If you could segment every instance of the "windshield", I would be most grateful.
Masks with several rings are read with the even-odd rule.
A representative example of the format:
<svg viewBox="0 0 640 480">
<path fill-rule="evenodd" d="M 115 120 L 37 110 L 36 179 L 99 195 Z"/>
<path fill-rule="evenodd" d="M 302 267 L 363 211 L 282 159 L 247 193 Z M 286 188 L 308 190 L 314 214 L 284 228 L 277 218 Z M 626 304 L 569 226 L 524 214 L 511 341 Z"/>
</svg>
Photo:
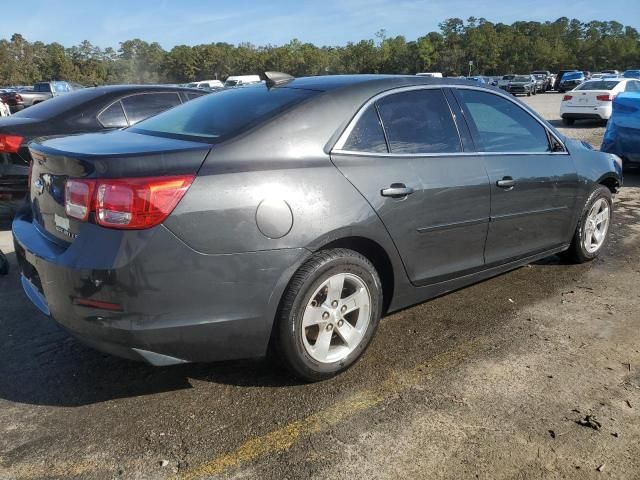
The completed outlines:
<svg viewBox="0 0 640 480">
<path fill-rule="evenodd" d="M 545 77 L 545 75 L 543 74 L 536 74 L 534 75 L 536 79 L 544 79 Z"/>
<path fill-rule="evenodd" d="M 134 132 L 174 138 L 206 141 L 216 143 L 258 124 L 318 93 L 317 91 L 287 88 L 277 88 L 269 89 L 261 85 L 220 91 L 204 96 L 145 120 L 130 128 Z"/>
<path fill-rule="evenodd" d="M 239 81 L 237 80 L 226 80 L 224 84 L 225 87 L 232 87 L 238 85 Z"/>
<path fill-rule="evenodd" d="M 513 80 L 516 82 L 528 82 L 531 80 L 530 77 L 526 76 L 523 76 L 519 75 L 521 76 L 516 76 Z"/>
<path fill-rule="evenodd" d="M 514 78 L 514 75 L 506 75 L 502 77 L 502 80 L 510 80 Z"/>
<path fill-rule="evenodd" d="M 567 73 L 563 76 L 562 80 L 573 80 L 580 79 L 584 77 L 584 74 L 580 72 L 569 72 L 571 73 Z"/>
<path fill-rule="evenodd" d="M 596 81 L 589 81 L 582 84 L 575 90 L 611 90 L 620 83 L 620 81 L 614 80 L 598 80 Z"/>
</svg>

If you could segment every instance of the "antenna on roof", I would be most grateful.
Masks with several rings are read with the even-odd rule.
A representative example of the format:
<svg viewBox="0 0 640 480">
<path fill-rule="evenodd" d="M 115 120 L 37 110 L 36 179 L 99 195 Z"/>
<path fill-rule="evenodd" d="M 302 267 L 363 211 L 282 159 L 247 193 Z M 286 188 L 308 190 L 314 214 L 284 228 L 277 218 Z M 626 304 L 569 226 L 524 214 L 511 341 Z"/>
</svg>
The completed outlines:
<svg viewBox="0 0 640 480">
<path fill-rule="evenodd" d="M 267 87 L 270 88 L 278 86 L 289 82 L 295 78 L 288 74 L 280 72 L 274 72 L 270 71 L 268 72 L 264 72 L 263 76 L 265 79 Z"/>
</svg>

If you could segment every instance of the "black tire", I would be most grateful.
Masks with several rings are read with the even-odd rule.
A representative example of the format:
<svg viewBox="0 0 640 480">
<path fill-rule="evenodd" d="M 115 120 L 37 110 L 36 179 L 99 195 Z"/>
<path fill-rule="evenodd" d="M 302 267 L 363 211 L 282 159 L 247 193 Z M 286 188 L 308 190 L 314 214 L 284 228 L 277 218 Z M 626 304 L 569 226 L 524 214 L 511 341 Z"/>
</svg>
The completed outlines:
<svg viewBox="0 0 640 480">
<path fill-rule="evenodd" d="M 574 124 L 575 120 L 571 118 L 562 118 L 562 122 L 565 126 L 566 125 L 570 126 Z"/>
<path fill-rule="evenodd" d="M 272 346 L 281 362 L 296 376 L 305 381 L 319 381 L 332 377 L 348 368 L 358 360 L 367 348 L 378 326 L 382 311 L 383 299 L 380 278 L 374 266 L 366 257 L 352 250 L 341 248 L 318 251 L 295 273 L 289 284 L 281 302 L 275 322 Z M 313 294 L 326 280 L 337 273 L 350 273 L 360 278 L 368 288 L 370 296 L 370 318 L 368 326 L 359 344 L 343 359 L 330 363 L 319 362 L 310 356 L 304 345 L 301 331 L 303 313 Z"/>
<path fill-rule="evenodd" d="M 529 90 L 526 94 L 527 96 L 531 96 L 531 92 Z"/>
<path fill-rule="evenodd" d="M 595 259 L 603 249 L 608 240 L 612 222 L 613 208 L 612 195 L 609 189 L 605 186 L 599 185 L 592 192 L 589 196 L 581 213 L 570 247 L 565 253 L 565 257 L 573 263 L 584 263 Z M 607 231 L 603 242 L 595 252 L 589 252 L 585 249 L 583 240 L 584 230 L 584 226 L 588 214 L 591 208 L 598 199 L 605 199 L 609 206 L 610 215 L 609 222 L 609 227 Z"/>
</svg>

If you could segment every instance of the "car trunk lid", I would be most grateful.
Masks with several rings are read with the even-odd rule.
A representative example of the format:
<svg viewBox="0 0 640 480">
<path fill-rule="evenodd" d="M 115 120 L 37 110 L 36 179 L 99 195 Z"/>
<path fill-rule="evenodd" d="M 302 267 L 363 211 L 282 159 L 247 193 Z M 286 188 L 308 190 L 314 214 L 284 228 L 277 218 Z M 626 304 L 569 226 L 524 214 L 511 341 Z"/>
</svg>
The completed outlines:
<svg viewBox="0 0 640 480">
<path fill-rule="evenodd" d="M 614 97 L 611 91 L 605 90 L 573 90 L 565 95 L 566 106 L 575 107 L 597 107 L 603 105 L 610 104 Z"/>
<path fill-rule="evenodd" d="M 79 234 L 83 221 L 68 216 L 65 211 L 65 187 L 68 179 L 111 179 L 141 177 L 196 174 L 211 148 L 209 144 L 160 137 L 124 131 L 90 134 L 52 139 L 41 142 L 37 140 L 29 146 L 33 162 L 31 171 L 30 194 L 33 221 L 44 234 L 62 243 L 72 243 Z"/>
</svg>

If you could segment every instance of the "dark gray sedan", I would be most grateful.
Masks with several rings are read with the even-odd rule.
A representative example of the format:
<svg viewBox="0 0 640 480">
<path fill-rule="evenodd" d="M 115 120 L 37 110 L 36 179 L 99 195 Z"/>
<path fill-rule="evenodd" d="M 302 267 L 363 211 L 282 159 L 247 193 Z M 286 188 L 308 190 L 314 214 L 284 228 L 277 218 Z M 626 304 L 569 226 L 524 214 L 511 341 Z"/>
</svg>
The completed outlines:
<svg viewBox="0 0 640 480">
<path fill-rule="evenodd" d="M 576 262 L 592 260 L 606 243 L 612 212 L 612 194 L 622 185 L 620 159 L 566 138 L 510 94 L 469 81 L 408 76 L 330 76 L 294 79 L 283 74 L 271 75 L 266 83 L 218 92 L 192 101 L 122 131 L 54 139 L 32 144 L 31 204 L 12 223 L 25 293 L 38 307 L 86 344 L 106 352 L 159 365 L 261 356 L 271 347 L 298 377 L 319 381 L 347 368 L 360 357 L 372 339 L 381 316 L 561 251 Z"/>
</svg>

